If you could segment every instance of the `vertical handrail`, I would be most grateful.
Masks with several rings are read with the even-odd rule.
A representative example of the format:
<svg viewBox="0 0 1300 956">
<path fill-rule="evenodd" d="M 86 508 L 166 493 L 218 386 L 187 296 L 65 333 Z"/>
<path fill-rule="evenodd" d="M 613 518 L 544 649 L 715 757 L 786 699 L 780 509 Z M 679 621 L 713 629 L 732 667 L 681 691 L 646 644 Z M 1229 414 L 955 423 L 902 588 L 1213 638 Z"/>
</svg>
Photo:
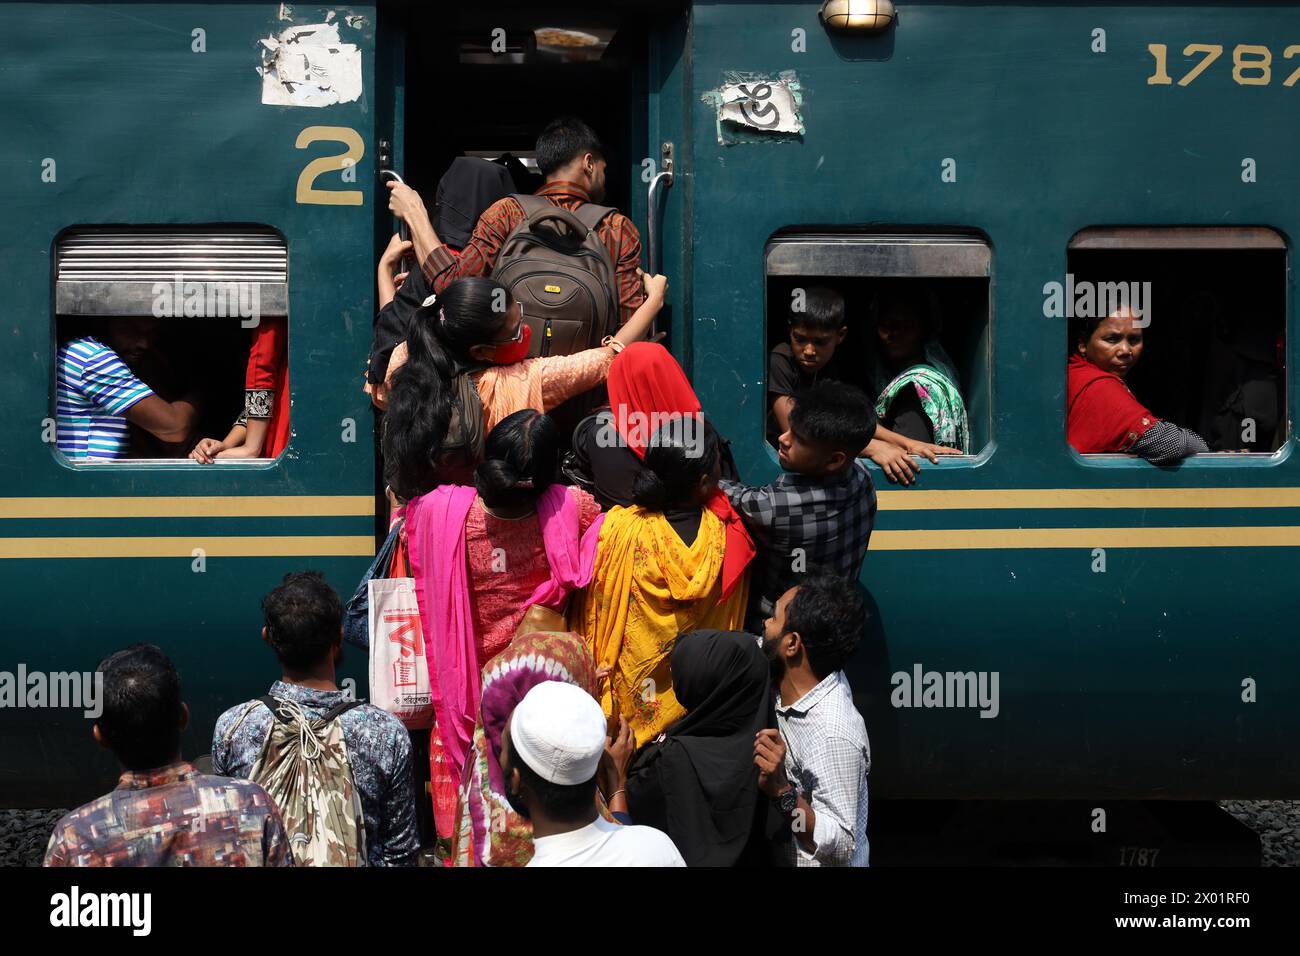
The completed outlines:
<svg viewBox="0 0 1300 956">
<path fill-rule="evenodd" d="M 386 176 L 390 177 L 400 184 L 405 185 L 404 180 L 400 174 L 393 170 L 389 169 L 379 169 L 378 176 L 382 184 Z M 400 239 L 404 241 L 409 239 L 409 229 L 404 221 L 399 219 L 397 231 Z"/>
<path fill-rule="evenodd" d="M 662 230 L 662 217 L 659 206 L 661 193 L 674 184 L 673 163 L 673 145 L 666 141 L 661 148 L 662 162 L 664 168 L 651 179 L 648 187 L 647 208 L 648 258 L 649 270 L 652 275 L 662 272 L 662 255 L 663 251 Z M 651 326 L 651 335 L 657 334 L 657 319 Z"/>
</svg>

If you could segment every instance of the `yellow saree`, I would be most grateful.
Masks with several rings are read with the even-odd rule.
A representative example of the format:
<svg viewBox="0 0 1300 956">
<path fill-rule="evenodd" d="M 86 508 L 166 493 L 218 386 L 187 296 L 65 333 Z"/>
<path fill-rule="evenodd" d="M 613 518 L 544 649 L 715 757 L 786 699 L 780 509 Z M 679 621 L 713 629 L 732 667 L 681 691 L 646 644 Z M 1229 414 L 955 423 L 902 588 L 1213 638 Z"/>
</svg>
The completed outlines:
<svg viewBox="0 0 1300 956">
<path fill-rule="evenodd" d="M 607 715 L 625 717 L 635 733 L 638 748 L 685 714 L 672 688 L 670 657 L 679 633 L 703 628 L 742 629 L 749 585 L 748 570 L 725 602 L 720 601 L 725 538 L 724 524 L 711 512 L 703 508 L 700 530 L 693 544 L 687 548 L 663 515 L 635 507 L 616 507 L 608 512 L 600 529 L 594 575 L 589 587 L 574 595 L 569 612 L 569 628 L 585 637 L 599 668 L 610 668 L 610 676 L 600 682 L 600 701 Z"/>
</svg>

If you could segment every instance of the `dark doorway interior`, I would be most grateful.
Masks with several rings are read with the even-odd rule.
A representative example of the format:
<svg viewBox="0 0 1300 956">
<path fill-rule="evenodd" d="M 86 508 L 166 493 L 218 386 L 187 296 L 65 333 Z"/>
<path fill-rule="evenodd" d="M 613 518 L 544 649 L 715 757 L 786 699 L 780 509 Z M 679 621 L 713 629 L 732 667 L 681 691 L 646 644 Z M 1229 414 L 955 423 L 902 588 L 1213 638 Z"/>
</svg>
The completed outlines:
<svg viewBox="0 0 1300 956">
<path fill-rule="evenodd" d="M 596 130 L 609 149 L 606 203 L 627 211 L 634 181 L 639 187 L 640 162 L 646 151 L 646 104 L 644 86 L 647 26 L 644 15 L 617 5 L 567 12 L 520 3 L 505 3 L 481 10 L 433 5 L 410 7 L 406 48 L 405 179 L 430 202 L 439 179 L 458 155 L 478 155 L 490 158 L 508 152 L 530 164 L 537 134 L 548 121 L 560 115 L 578 115 Z"/>
</svg>

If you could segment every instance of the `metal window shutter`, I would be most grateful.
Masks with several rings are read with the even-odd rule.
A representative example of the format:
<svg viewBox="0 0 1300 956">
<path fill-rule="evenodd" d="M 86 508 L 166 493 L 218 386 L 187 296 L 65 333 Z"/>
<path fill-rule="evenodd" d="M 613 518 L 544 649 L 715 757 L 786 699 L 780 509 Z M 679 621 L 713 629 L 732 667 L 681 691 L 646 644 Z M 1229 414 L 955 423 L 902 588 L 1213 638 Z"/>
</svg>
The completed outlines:
<svg viewBox="0 0 1300 956">
<path fill-rule="evenodd" d="M 936 278 L 989 278 L 991 271 L 991 248 L 982 236 L 952 233 L 906 234 L 838 231 L 781 234 L 771 239 L 766 248 L 766 271 L 768 276 L 820 276 L 840 278 L 871 277 Z"/>
<path fill-rule="evenodd" d="M 1267 227 L 1224 226 L 1196 227 L 1179 226 L 1175 227 L 1092 227 L 1079 231 L 1069 242 L 1069 250 L 1104 250 L 1159 251 L 1208 249 L 1213 250 L 1286 250 L 1286 239 L 1274 229 Z"/>
<path fill-rule="evenodd" d="M 203 317 L 239 316 L 240 294 L 245 305 L 255 300 L 260 316 L 274 317 L 288 314 L 287 247 L 282 235 L 265 226 L 210 226 L 206 227 L 98 227 L 71 230 L 62 236 L 56 247 L 55 309 L 59 315 L 102 316 L 154 316 L 156 302 L 175 303 L 174 317 L 184 318 L 184 300 L 208 303 Z"/>
</svg>

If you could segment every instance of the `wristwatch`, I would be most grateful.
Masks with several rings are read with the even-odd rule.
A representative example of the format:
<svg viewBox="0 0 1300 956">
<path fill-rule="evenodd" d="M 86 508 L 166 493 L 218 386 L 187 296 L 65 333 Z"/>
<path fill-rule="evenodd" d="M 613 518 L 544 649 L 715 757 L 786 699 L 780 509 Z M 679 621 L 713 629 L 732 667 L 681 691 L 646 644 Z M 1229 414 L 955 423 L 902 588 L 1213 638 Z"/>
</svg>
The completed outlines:
<svg viewBox="0 0 1300 956">
<path fill-rule="evenodd" d="M 782 814 L 788 816 L 794 812 L 798 804 L 799 792 L 795 785 L 790 784 L 787 788 L 773 798 L 773 800 Z"/>
</svg>

